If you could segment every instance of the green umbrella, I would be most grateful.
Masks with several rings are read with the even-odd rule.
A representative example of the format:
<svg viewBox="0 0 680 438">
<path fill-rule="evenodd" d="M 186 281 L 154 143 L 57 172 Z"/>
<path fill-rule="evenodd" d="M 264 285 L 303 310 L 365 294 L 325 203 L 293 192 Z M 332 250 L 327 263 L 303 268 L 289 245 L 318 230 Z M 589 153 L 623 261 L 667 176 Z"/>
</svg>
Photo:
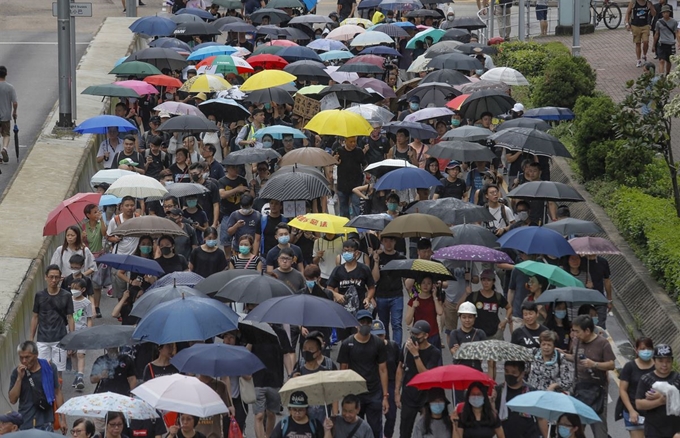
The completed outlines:
<svg viewBox="0 0 680 438">
<path fill-rule="evenodd" d="M 163 74 L 158 68 L 151 64 L 145 62 L 137 61 L 132 61 L 130 62 L 125 62 L 117 66 L 108 73 L 111 74 L 115 74 L 119 76 L 137 76 L 144 77 L 154 75 L 158 75 Z"/>
<path fill-rule="evenodd" d="M 140 96 L 137 92 L 130 88 L 120 86 L 113 84 L 103 84 L 101 85 L 96 85 L 90 86 L 83 90 L 81 94 L 86 94 L 99 96 L 122 97 L 126 97 L 139 98 Z"/>
<path fill-rule="evenodd" d="M 267 54 L 275 54 L 277 53 L 285 47 L 279 46 L 262 45 L 258 47 L 253 51 L 252 55 Z"/>
<path fill-rule="evenodd" d="M 242 8 L 242 4 L 240 0 L 213 0 L 211 4 L 216 4 L 227 9 L 236 9 L 240 10 Z"/>
<path fill-rule="evenodd" d="M 537 262 L 528 260 L 516 265 L 515 268 L 530 276 L 537 275 L 541 276 L 547 279 L 550 284 L 560 287 L 584 287 L 582 282 L 564 270 L 556 266 L 545 263 Z"/>
<path fill-rule="evenodd" d="M 406 46 L 406 49 L 415 49 L 416 47 L 415 45 L 416 41 L 420 41 L 425 42 L 425 38 L 429 36 L 433 39 L 433 43 L 437 43 L 441 39 L 445 32 L 444 30 L 440 29 L 435 29 L 431 28 L 425 30 L 418 33 L 410 40 Z"/>
<path fill-rule="evenodd" d="M 271 8 L 278 9 L 291 8 L 303 8 L 302 3 L 298 0 L 270 0 L 266 7 Z"/>
</svg>

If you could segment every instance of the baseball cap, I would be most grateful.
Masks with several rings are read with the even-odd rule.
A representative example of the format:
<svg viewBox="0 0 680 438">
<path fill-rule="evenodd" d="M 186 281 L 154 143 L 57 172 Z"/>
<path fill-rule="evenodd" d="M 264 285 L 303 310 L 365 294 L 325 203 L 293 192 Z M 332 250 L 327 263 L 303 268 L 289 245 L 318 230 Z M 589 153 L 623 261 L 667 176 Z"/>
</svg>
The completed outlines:
<svg viewBox="0 0 680 438">
<path fill-rule="evenodd" d="M 94 189 L 101 188 L 105 190 L 109 190 L 108 189 L 110 186 L 110 184 L 105 182 L 101 182 L 94 185 Z"/>
<path fill-rule="evenodd" d="M 461 164 L 459 161 L 453 160 L 446 165 L 446 169 L 452 169 L 456 167 L 457 167 L 461 168 Z"/>
<path fill-rule="evenodd" d="M 161 121 L 161 120 L 160 116 L 153 116 L 149 118 L 149 123 L 160 123 Z"/>
<path fill-rule="evenodd" d="M 464 302 L 459 305 L 457 313 L 460 314 L 468 314 L 477 315 L 477 310 L 474 304 L 470 302 Z"/>
<path fill-rule="evenodd" d="M 296 391 L 291 394 L 290 399 L 288 405 L 289 408 L 303 408 L 308 407 L 308 398 L 305 392 L 301 391 Z"/>
<path fill-rule="evenodd" d="M 137 166 L 139 164 L 130 159 L 131 158 L 126 158 L 124 159 L 119 161 L 119 165 Z"/>
<path fill-rule="evenodd" d="M 654 358 L 665 358 L 663 357 L 673 358 L 673 354 L 671 346 L 667 344 L 659 344 L 655 346 L 654 351 Z"/>
<path fill-rule="evenodd" d="M 513 112 L 524 112 L 525 110 L 525 108 L 523 104 L 519 103 L 515 103 L 512 109 Z"/>
<path fill-rule="evenodd" d="M 166 118 L 170 118 L 171 116 L 168 112 L 162 111 L 161 110 L 158 117 L 162 118 L 160 119 Z"/>
<path fill-rule="evenodd" d="M 412 95 L 408 100 L 408 102 L 415 102 L 420 103 L 421 100 L 419 96 L 416 95 Z"/>
<path fill-rule="evenodd" d="M 420 321 L 416 321 L 411 329 L 411 333 L 414 334 L 429 333 L 431 329 L 430 325 L 427 321 L 423 320 L 418 320 Z"/>
<path fill-rule="evenodd" d="M 481 280 L 482 279 L 495 279 L 495 272 L 491 269 L 484 269 L 480 275 Z"/>
<path fill-rule="evenodd" d="M 365 319 L 369 319 L 373 320 L 372 313 L 367 310 L 361 309 L 363 310 L 359 310 L 356 314 L 356 319 L 360 321 L 360 320 Z"/>
<path fill-rule="evenodd" d="M 386 333 L 385 326 L 383 322 L 379 320 L 374 320 L 372 326 L 372 328 L 371 333 L 375 335 L 385 335 Z"/>
<path fill-rule="evenodd" d="M 16 425 L 17 426 L 21 426 L 23 423 L 23 419 L 22 415 L 18 412 L 14 411 L 11 411 L 3 415 L 0 415 L 0 422 L 5 423 L 12 423 Z"/>
</svg>

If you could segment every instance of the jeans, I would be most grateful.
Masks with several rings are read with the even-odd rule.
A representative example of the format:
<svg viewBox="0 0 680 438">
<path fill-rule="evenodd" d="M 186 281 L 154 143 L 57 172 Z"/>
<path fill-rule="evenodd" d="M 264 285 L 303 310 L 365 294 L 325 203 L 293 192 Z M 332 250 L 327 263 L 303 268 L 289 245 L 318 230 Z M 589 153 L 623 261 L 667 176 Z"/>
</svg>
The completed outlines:
<svg viewBox="0 0 680 438">
<path fill-rule="evenodd" d="M 380 388 L 372 393 L 366 393 L 359 395 L 361 408 L 359 416 L 365 419 L 371 428 L 374 438 L 382 438 L 382 392 Z"/>
<path fill-rule="evenodd" d="M 392 380 L 388 381 L 389 405 L 389 411 L 385 414 L 384 433 L 384 438 L 392 438 L 394 434 L 397 413 L 397 409 L 395 401 L 395 381 Z"/>
<path fill-rule="evenodd" d="M 606 329 L 606 322 L 608 314 L 608 306 L 606 305 L 599 305 L 595 307 L 598 314 L 598 322 L 597 326 L 602 327 L 600 328 Z"/>
<path fill-rule="evenodd" d="M 411 437 L 416 419 L 422 408 L 417 407 L 413 407 L 406 404 L 402 402 L 400 421 L 400 437 Z"/>
<path fill-rule="evenodd" d="M 402 323 L 404 307 L 404 299 L 401 297 L 387 298 L 377 298 L 377 311 L 379 319 L 385 324 L 386 332 L 386 338 L 392 340 L 401 346 L 403 333 L 402 327 Z"/>
<path fill-rule="evenodd" d="M 338 196 L 338 210 L 335 212 L 340 216 L 348 218 L 352 218 L 360 214 L 360 198 L 355 194 L 350 192 L 350 194 L 339 191 L 335 191 Z M 350 216 L 350 204 L 352 211 Z"/>
</svg>

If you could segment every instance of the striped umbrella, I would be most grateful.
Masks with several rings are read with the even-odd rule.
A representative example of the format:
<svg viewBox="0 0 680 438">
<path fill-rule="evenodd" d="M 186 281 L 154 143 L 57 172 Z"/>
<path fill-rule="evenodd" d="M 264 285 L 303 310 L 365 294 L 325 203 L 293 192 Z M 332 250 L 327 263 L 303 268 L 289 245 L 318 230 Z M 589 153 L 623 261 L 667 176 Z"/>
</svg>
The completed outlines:
<svg viewBox="0 0 680 438">
<path fill-rule="evenodd" d="M 424 276 L 432 276 L 434 281 L 441 281 L 454 279 L 448 269 L 442 264 L 436 261 L 420 259 L 410 259 L 408 260 L 394 260 L 387 263 L 382 269 L 391 275 L 410 278 L 418 278 Z"/>
<path fill-rule="evenodd" d="M 305 173 L 295 171 L 276 175 L 276 173 L 265 183 L 260 193 L 260 197 L 264 199 L 273 199 L 281 201 L 298 200 L 311 200 L 325 196 L 331 196 L 331 192 L 326 181 L 316 176 Z"/>
</svg>

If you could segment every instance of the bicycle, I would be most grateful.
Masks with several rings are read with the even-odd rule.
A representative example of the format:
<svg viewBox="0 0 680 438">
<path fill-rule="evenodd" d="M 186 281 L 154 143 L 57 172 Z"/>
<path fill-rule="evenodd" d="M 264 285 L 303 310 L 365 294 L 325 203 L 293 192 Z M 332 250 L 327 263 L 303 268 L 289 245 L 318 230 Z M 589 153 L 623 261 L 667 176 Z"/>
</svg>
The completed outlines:
<svg viewBox="0 0 680 438">
<path fill-rule="evenodd" d="M 599 14 L 592 0 L 590 1 L 591 16 L 591 23 L 595 17 L 595 28 L 603 20 L 606 27 L 611 30 L 618 28 L 621 22 L 622 18 L 621 10 L 617 3 L 612 2 L 609 0 L 603 0 L 600 13 Z"/>
</svg>

